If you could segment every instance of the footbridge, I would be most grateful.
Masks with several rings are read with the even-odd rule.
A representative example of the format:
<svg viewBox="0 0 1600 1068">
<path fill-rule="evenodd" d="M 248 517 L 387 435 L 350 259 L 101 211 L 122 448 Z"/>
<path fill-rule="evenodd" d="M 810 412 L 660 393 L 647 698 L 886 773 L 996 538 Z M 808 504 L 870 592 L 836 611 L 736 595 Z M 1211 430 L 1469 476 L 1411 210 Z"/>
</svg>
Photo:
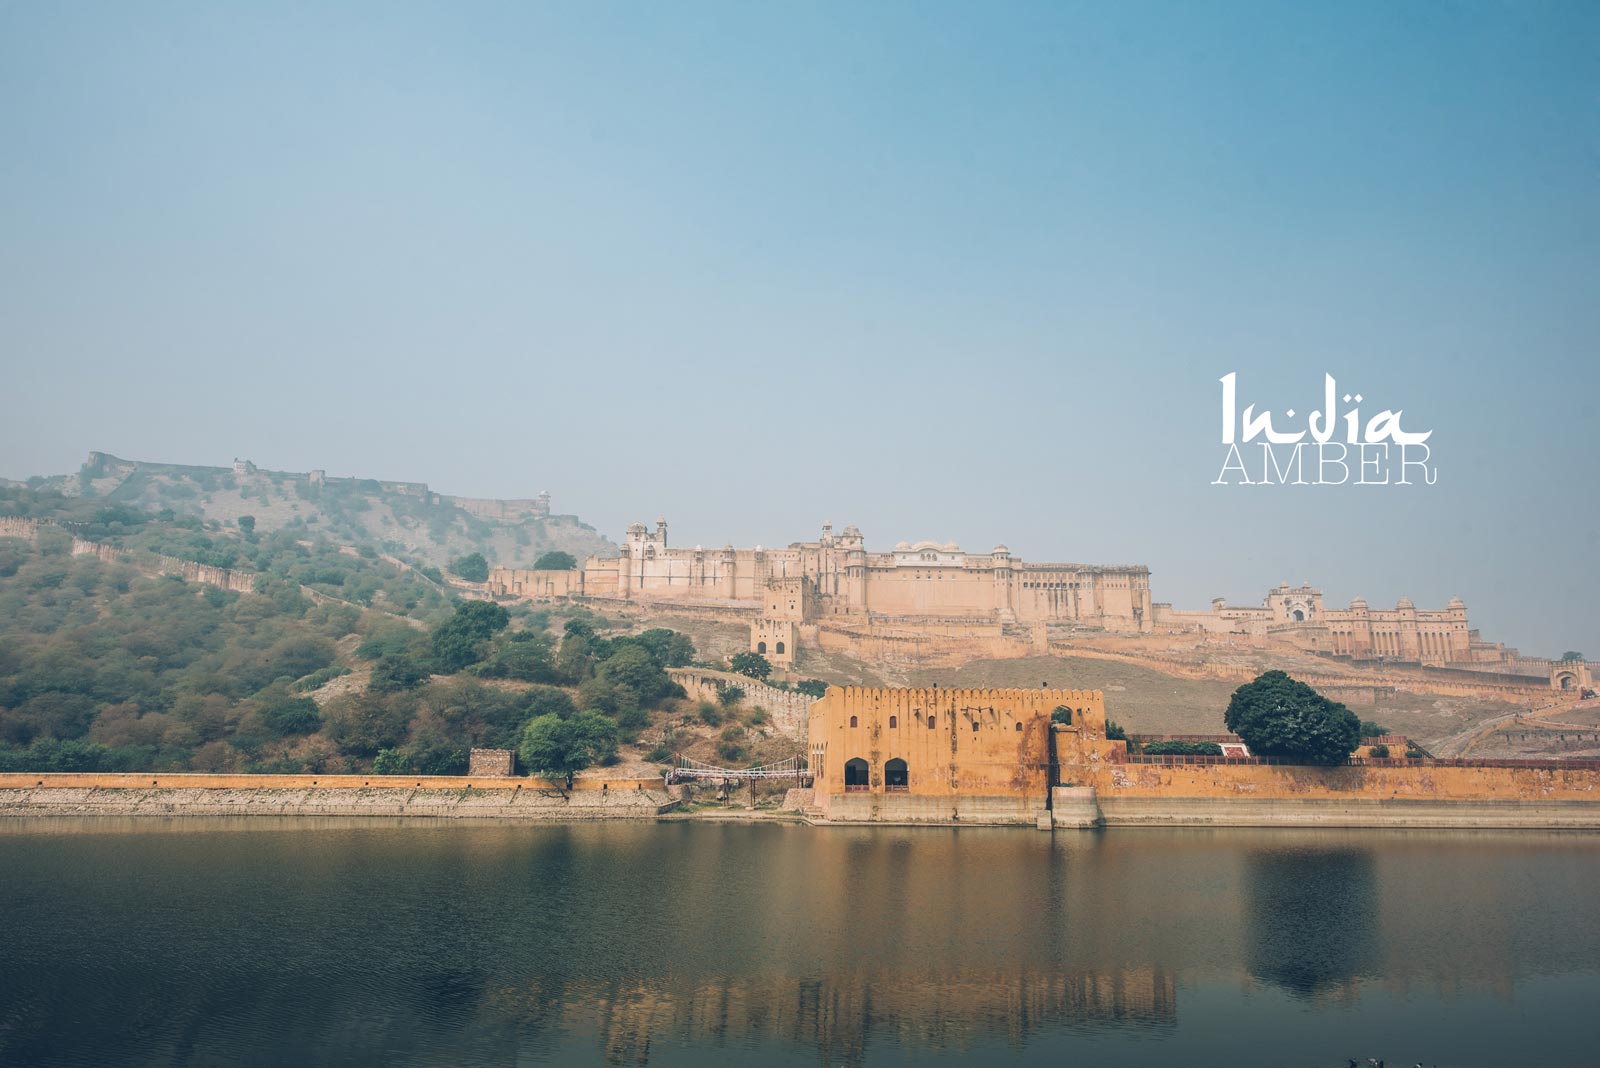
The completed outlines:
<svg viewBox="0 0 1600 1068">
<path fill-rule="evenodd" d="M 679 757 L 677 764 L 666 773 L 667 784 L 699 780 L 710 780 L 730 785 L 737 782 L 756 782 L 762 780 L 792 780 L 797 787 L 812 782 L 812 773 L 804 759 L 797 755 L 781 761 L 743 769 L 724 768 L 685 757 Z"/>
</svg>

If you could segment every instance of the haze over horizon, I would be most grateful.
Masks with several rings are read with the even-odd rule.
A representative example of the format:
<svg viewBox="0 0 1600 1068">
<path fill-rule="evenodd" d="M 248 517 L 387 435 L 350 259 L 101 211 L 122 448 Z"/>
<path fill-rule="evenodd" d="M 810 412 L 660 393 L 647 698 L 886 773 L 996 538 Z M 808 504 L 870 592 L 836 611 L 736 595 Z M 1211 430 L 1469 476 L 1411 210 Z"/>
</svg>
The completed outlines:
<svg viewBox="0 0 1600 1068">
<path fill-rule="evenodd" d="M 1251 605 L 1278 581 L 1319 585 L 1331 603 L 1466 600 L 1474 627 L 1533 655 L 1600 654 L 1600 625 L 1589 599 L 1600 535 L 1594 484 L 1600 310 L 1594 5 L 1055 5 L 474 5 L 226 8 L 183 4 L 0 7 L 0 335 L 15 413 L 0 423 L 0 477 L 75 471 L 90 449 L 138 460 L 219 466 L 245 456 L 264 468 L 426 482 L 444 494 L 552 498 L 615 541 L 628 522 L 666 515 L 674 544 L 778 545 L 815 538 L 823 520 L 860 526 L 872 550 L 926 537 L 982 552 L 1002 541 L 1023 559 L 1149 564 L 1156 599 L 1197 609 L 1216 596 Z M 1297 428 L 1322 401 L 1322 374 L 1432 436 L 1436 486 L 1218 487 L 1220 376 L 1238 371 L 1241 397 Z"/>
</svg>

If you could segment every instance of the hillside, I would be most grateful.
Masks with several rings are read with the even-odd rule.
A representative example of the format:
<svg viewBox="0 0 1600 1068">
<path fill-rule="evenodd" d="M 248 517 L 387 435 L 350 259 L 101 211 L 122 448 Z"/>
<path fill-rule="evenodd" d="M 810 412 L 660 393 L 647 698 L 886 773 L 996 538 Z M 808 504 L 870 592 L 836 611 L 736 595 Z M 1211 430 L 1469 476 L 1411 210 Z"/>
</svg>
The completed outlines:
<svg viewBox="0 0 1600 1068">
<path fill-rule="evenodd" d="M 403 558 L 440 566 L 474 550 L 498 565 L 529 566 L 546 550 L 565 550 L 581 560 L 590 554 L 613 555 L 616 548 L 603 536 L 573 515 L 550 514 L 548 496 L 506 501 L 448 496 L 432 491 L 426 484 L 330 477 L 319 471 L 300 473 L 262 470 L 245 460 L 224 468 L 150 463 L 95 452 L 76 473 L 30 480 L 30 485 L 58 489 L 62 494 L 219 523 L 226 528 L 236 528 L 242 517 L 250 516 L 259 532 L 292 531 L 302 538 L 320 534 L 354 545 L 366 545 Z"/>
<path fill-rule="evenodd" d="M 0 489 L 0 770 L 462 773 L 471 747 L 518 748 L 528 722 L 540 716 L 587 723 L 604 737 L 606 763 L 653 774 L 677 752 L 730 762 L 788 757 L 798 748 L 760 708 L 689 701 L 665 669 L 688 664 L 698 655 L 689 637 L 669 630 L 620 624 L 575 605 L 548 612 L 463 599 L 431 574 L 319 535 L 302 539 L 296 530 L 252 531 L 40 489 L 0 485 Z M 184 577 L 170 573 L 180 560 L 203 563 Z"/>
</svg>

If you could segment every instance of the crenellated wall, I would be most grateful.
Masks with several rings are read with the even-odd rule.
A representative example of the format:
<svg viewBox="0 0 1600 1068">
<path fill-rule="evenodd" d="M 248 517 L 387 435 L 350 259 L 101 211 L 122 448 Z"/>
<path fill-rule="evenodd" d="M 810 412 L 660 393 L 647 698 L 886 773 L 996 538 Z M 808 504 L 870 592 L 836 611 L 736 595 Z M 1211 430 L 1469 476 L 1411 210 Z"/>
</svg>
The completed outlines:
<svg viewBox="0 0 1600 1068">
<path fill-rule="evenodd" d="M 738 686 L 745 691 L 744 705 L 752 707 L 759 706 L 768 712 L 774 725 L 781 734 L 800 742 L 805 741 L 809 711 L 816 698 L 793 690 L 781 690 L 739 674 L 700 668 L 667 668 L 667 675 L 684 687 L 689 699 L 716 701 L 723 686 Z"/>
<path fill-rule="evenodd" d="M 963 822 L 1033 823 L 1044 809 L 1051 781 L 1051 714 L 1058 706 L 1072 709 L 1074 725 L 1090 731 L 1105 729 L 1103 694 L 1095 690 L 834 687 L 811 708 L 808 742 L 818 808 L 831 819 L 901 822 Z"/>
<path fill-rule="evenodd" d="M 96 542 L 74 535 L 71 552 L 75 556 L 93 556 L 105 563 L 122 563 L 146 572 L 179 576 L 188 582 L 244 593 L 253 592 L 258 574 L 251 572 L 217 567 L 161 554 L 138 552 Z M 0 537 L 14 537 L 33 541 L 44 528 L 56 526 L 47 522 L 26 518 L 0 516 Z"/>
</svg>

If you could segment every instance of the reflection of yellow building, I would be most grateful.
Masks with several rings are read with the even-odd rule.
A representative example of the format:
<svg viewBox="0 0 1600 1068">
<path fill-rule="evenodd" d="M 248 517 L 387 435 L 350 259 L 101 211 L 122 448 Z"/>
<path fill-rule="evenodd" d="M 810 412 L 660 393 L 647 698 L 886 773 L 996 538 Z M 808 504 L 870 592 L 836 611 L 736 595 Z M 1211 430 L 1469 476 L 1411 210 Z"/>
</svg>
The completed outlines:
<svg viewBox="0 0 1600 1068">
<path fill-rule="evenodd" d="M 877 1041 L 904 1050 L 931 1052 L 963 1048 L 1002 1035 L 1012 1044 L 1024 1043 L 1036 1030 L 1087 1024 L 1172 1024 L 1176 1018 L 1176 986 L 1172 974 L 1148 966 L 1104 971 L 1069 970 L 910 976 L 890 973 L 846 973 L 817 980 L 783 977 L 746 977 L 701 984 L 686 978 L 579 984 L 561 991 L 559 1011 L 564 1029 L 593 1034 L 612 1064 L 648 1065 L 651 1048 L 675 1039 L 697 1045 L 776 1043 L 798 1050 L 815 1049 L 826 1063 L 861 1059 Z"/>
<path fill-rule="evenodd" d="M 833 688 L 812 706 L 808 725 L 809 755 L 818 806 L 830 819 L 911 822 L 1035 823 L 1047 806 L 1057 748 L 1076 745 L 1083 735 L 1103 736 L 1105 718 L 1103 696 L 1099 691 L 1054 689 L 892 689 L 851 687 Z M 1070 711 L 1071 727 L 1052 738 L 1051 719 L 1057 707 Z"/>
</svg>

